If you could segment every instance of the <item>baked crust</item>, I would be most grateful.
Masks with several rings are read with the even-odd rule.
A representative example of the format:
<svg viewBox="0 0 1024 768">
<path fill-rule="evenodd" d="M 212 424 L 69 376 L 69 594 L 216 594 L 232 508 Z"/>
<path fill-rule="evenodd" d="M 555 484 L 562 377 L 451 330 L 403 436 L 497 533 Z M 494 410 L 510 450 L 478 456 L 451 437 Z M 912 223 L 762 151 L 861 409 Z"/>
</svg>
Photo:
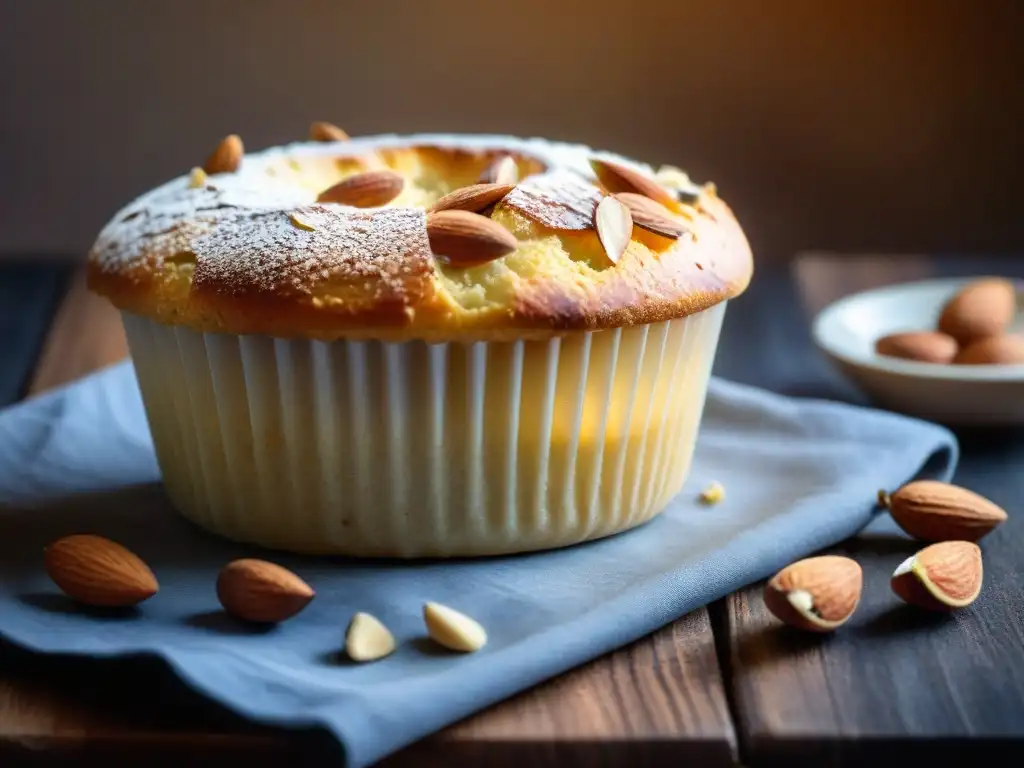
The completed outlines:
<svg viewBox="0 0 1024 768">
<path fill-rule="evenodd" d="M 608 262 L 594 230 L 593 212 L 604 193 L 591 167 L 591 159 L 604 159 L 652 176 L 652 168 L 582 146 L 506 137 L 417 135 L 365 137 L 342 142 L 294 144 L 245 156 L 238 172 L 184 175 L 132 201 L 103 228 L 88 258 L 88 285 L 122 310 L 201 331 L 286 337 L 481 340 L 542 337 L 573 330 L 598 330 L 666 320 L 695 313 L 743 292 L 754 269 L 749 245 L 732 212 L 711 186 L 691 187 L 678 210 L 689 231 L 675 241 L 634 227 L 631 245 L 617 263 Z M 487 264 L 458 269 L 430 251 L 426 208 L 448 191 L 476 182 L 487 166 L 507 153 L 517 160 L 521 182 L 489 212 L 520 241 L 516 251 Z M 354 173 L 385 168 L 395 170 L 407 179 L 402 193 L 385 207 L 367 208 L 316 202 L 317 194 Z M 669 172 L 662 177 L 670 188 L 682 174 Z"/>
</svg>

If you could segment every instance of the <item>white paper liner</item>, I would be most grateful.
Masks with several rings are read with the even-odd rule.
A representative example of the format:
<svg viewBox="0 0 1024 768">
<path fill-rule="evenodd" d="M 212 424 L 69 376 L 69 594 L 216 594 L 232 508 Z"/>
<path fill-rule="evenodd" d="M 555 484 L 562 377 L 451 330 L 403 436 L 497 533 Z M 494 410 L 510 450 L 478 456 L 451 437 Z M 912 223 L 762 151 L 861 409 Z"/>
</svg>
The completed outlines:
<svg viewBox="0 0 1024 768">
<path fill-rule="evenodd" d="M 166 488 L 176 507 L 198 525 L 230 538 L 300 552 L 402 557 L 500 554 L 562 546 L 624 530 L 649 520 L 680 490 L 688 473 L 725 305 L 721 303 L 699 314 L 667 322 L 601 332 L 578 332 L 548 341 L 450 343 L 294 340 L 201 333 L 128 314 L 123 319 Z"/>
</svg>

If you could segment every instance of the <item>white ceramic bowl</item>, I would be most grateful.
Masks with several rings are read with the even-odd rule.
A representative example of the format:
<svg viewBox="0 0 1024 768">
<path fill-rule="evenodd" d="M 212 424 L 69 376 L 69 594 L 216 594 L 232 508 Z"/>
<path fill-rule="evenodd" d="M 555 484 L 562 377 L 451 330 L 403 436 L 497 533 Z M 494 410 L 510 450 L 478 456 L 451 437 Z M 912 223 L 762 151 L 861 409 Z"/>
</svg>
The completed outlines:
<svg viewBox="0 0 1024 768">
<path fill-rule="evenodd" d="M 812 332 L 815 343 L 847 377 L 878 405 L 888 409 L 950 425 L 982 424 L 1024 425 L 1024 365 L 949 365 L 922 363 L 878 355 L 873 349 L 876 338 L 895 332 L 934 329 L 943 305 L 961 287 L 970 281 L 966 278 L 949 278 L 893 285 L 848 296 L 826 307 L 813 321 Z M 1024 297 L 1018 287 L 1018 312 L 1011 330 L 1024 333 Z"/>
</svg>

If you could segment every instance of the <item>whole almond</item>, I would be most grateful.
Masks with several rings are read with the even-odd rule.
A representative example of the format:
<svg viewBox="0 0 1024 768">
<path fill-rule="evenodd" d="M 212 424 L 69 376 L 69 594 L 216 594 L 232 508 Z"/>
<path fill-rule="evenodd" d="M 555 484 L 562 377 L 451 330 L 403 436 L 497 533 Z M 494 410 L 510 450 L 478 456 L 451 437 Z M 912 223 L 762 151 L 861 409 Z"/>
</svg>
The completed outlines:
<svg viewBox="0 0 1024 768">
<path fill-rule="evenodd" d="M 921 480 L 908 483 L 883 499 L 893 519 L 904 531 L 918 539 L 934 542 L 956 540 L 976 542 L 1007 520 L 1007 514 L 1003 509 L 987 499 L 965 488 L 933 480 Z"/>
<path fill-rule="evenodd" d="M 661 204 L 647 197 L 634 193 L 619 193 L 614 195 L 615 199 L 625 204 L 629 210 L 634 224 L 642 229 L 667 238 L 676 239 L 682 236 L 689 228 Z"/>
<path fill-rule="evenodd" d="M 895 571 L 891 580 L 891 587 L 894 593 L 907 603 L 933 611 L 950 611 L 970 605 L 980 594 L 983 578 L 983 567 L 981 551 L 976 543 L 959 541 L 948 541 L 930 545 L 906 560 Z"/>
<path fill-rule="evenodd" d="M 463 210 L 478 213 L 486 209 L 503 198 L 514 188 L 514 184 L 501 184 L 481 183 L 459 188 L 440 198 L 429 210 L 434 212 L 445 210 Z"/>
<path fill-rule="evenodd" d="M 1014 365 L 1024 363 L 1024 336 L 1010 334 L 983 338 L 974 341 L 961 348 L 959 352 L 954 358 L 952 362 L 959 365 Z"/>
<path fill-rule="evenodd" d="M 611 195 L 601 200 L 595 211 L 595 226 L 600 241 L 608 258 L 612 264 L 618 263 L 630 243 L 632 236 L 633 221 L 628 207 Z"/>
<path fill-rule="evenodd" d="M 316 202 L 329 202 L 363 208 L 383 206 L 395 199 L 401 192 L 404 186 L 404 178 L 399 174 L 390 170 L 373 170 L 351 176 L 320 193 Z"/>
<path fill-rule="evenodd" d="M 809 558 L 794 563 L 779 572 L 767 582 L 764 591 L 764 601 L 770 612 L 786 624 L 809 631 L 820 632 L 832 631 L 846 622 L 852 615 L 861 597 L 863 577 L 861 566 L 850 558 L 829 555 Z"/>
<path fill-rule="evenodd" d="M 331 142 L 346 141 L 350 138 L 348 134 L 340 128 L 332 123 L 321 121 L 316 121 L 310 124 L 309 136 L 312 141 L 323 142 Z"/>
<path fill-rule="evenodd" d="M 435 254 L 443 257 L 451 264 L 457 266 L 470 266 L 488 262 L 510 253 L 516 249 L 518 242 L 513 234 L 496 222 L 478 214 L 462 210 L 446 210 L 428 213 L 426 225 L 430 247 Z"/>
<path fill-rule="evenodd" d="M 494 160 L 483 172 L 480 177 L 479 182 L 489 184 L 510 185 L 514 186 L 519 180 L 519 174 L 518 167 L 514 158 L 509 155 L 504 155 Z"/>
<path fill-rule="evenodd" d="M 656 181 L 636 170 L 614 163 L 603 160 L 591 159 L 591 165 L 601 184 L 612 194 L 625 193 L 633 193 L 641 195 L 661 204 L 672 211 L 678 210 L 678 202 L 675 195 Z"/>
<path fill-rule="evenodd" d="M 897 332 L 881 337 L 875 343 L 875 350 L 877 354 L 885 356 L 930 363 L 947 364 L 952 361 L 958 350 L 958 345 L 955 339 L 947 334 L 934 331 Z"/>
<path fill-rule="evenodd" d="M 358 612 L 353 617 L 346 631 L 345 638 L 345 649 L 347 654 L 352 660 L 362 662 L 380 659 L 392 653 L 396 647 L 395 640 L 391 632 L 375 617 L 368 613 Z"/>
<path fill-rule="evenodd" d="M 948 334 L 962 344 L 967 344 L 977 339 L 1001 334 L 1008 326 L 1016 311 L 1016 291 L 1013 282 L 1000 278 L 983 278 L 971 282 L 955 294 L 944 306 L 938 322 L 938 330 Z"/>
<path fill-rule="evenodd" d="M 232 134 L 224 137 L 204 163 L 203 169 L 207 174 L 232 173 L 239 169 L 244 155 L 244 147 L 239 135 Z"/>
<path fill-rule="evenodd" d="M 462 613 L 438 603 L 429 602 L 424 605 L 423 614 L 429 636 L 437 643 L 450 650 L 462 652 L 474 652 L 483 647 L 487 641 L 486 631 L 479 623 Z"/>
<path fill-rule="evenodd" d="M 136 605 L 153 596 L 158 590 L 158 583 L 152 571 L 140 558 L 121 545 L 108 539 L 93 534 L 77 534 L 58 539 L 45 548 L 44 560 L 47 573 L 57 586 L 69 597 L 84 604 L 97 607 L 127 607 Z"/>
<path fill-rule="evenodd" d="M 292 572 L 276 564 L 256 559 L 239 559 L 227 564 L 220 572 L 216 586 L 217 596 L 225 610 L 234 617 L 251 622 L 274 623 L 285 620 L 297 614 L 309 604 L 315 593 L 305 582 Z"/>
</svg>

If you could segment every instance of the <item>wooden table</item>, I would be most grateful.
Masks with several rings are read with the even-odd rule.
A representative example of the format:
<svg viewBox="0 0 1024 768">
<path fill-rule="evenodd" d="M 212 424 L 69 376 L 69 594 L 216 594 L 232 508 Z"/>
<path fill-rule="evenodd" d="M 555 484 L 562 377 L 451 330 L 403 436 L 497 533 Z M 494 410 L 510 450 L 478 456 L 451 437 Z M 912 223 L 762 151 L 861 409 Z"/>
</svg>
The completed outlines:
<svg viewBox="0 0 1024 768">
<path fill-rule="evenodd" d="M 517 764 L 522 765 L 854 765 L 891 757 L 926 765 L 964 765 L 998 749 L 1002 763 L 1024 756 L 1024 592 L 1019 564 L 1024 556 L 1024 471 L 1024 435 L 993 429 L 960 433 L 964 455 L 956 478 L 1010 510 L 1011 520 L 985 541 L 986 587 L 976 605 L 951 617 L 933 616 L 894 604 L 887 585 L 892 569 L 910 553 L 908 542 L 855 539 L 836 549 L 854 555 L 865 568 L 865 596 L 853 622 L 832 637 L 809 636 L 780 627 L 766 612 L 757 585 L 686 616 L 656 634 L 500 704 L 390 758 L 387 765 Z M 128 662 L 115 670 L 79 660 L 39 658 L 0 643 L 0 765 L 98 759 L 127 764 L 219 764 L 244 758 L 248 764 L 315 763 L 338 758 L 320 734 L 291 734 L 251 726 L 196 696 L 168 675 L 152 674 L 153 662 Z M 994 263 L 965 258 L 845 257 L 808 254 L 787 268 L 759 270 L 750 292 L 730 306 L 716 373 L 784 393 L 857 400 L 858 395 L 840 381 L 810 344 L 807 317 L 837 296 L 869 286 L 936 275 L 994 272 L 1024 276 L 1024 264 L 1012 258 Z M 80 278 L 66 266 L 0 267 L 0 354 L 9 401 L 13 382 L 24 381 L 20 394 L 35 394 L 122 358 L 126 349 L 116 313 L 84 291 Z M 41 347 L 31 322 L 44 323 L 62 290 L 63 299 Z M 159 682 L 143 693 L 132 683 L 142 677 Z"/>
</svg>

